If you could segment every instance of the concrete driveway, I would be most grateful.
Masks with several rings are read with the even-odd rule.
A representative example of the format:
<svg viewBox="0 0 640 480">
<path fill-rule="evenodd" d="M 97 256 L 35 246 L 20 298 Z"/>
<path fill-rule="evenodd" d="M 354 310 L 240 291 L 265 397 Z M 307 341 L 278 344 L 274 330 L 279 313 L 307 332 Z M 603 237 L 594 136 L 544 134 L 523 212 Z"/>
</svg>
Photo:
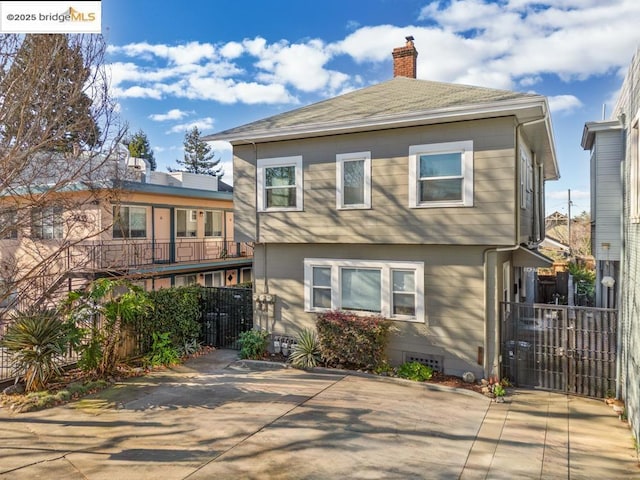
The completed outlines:
<svg viewBox="0 0 640 480">
<path fill-rule="evenodd" d="M 497 404 L 476 393 L 344 372 L 304 372 L 293 369 L 265 367 L 260 363 L 237 361 L 237 352 L 220 350 L 176 368 L 133 379 L 77 402 L 39 412 L 12 415 L 0 408 L 0 478 L 15 479 L 303 479 L 348 479 L 603 478 L 640 478 L 629 429 L 601 402 L 536 391 L 516 391 L 505 404 Z"/>
</svg>

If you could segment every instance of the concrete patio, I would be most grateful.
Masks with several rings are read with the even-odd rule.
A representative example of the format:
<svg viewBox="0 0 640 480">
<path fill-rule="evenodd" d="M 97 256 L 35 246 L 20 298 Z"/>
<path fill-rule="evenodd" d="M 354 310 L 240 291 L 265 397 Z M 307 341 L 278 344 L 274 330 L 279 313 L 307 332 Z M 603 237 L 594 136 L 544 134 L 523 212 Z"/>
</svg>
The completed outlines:
<svg viewBox="0 0 640 480">
<path fill-rule="evenodd" d="M 502 405 L 473 392 L 346 372 L 308 372 L 260 363 L 238 361 L 236 351 L 218 350 L 180 366 L 129 380 L 81 401 L 34 413 L 14 414 L 0 408 L 0 479 L 210 479 L 328 479 L 333 478 L 390 479 L 545 479 L 640 478 L 637 458 L 629 429 L 604 402 L 539 391 L 515 390 Z"/>
</svg>

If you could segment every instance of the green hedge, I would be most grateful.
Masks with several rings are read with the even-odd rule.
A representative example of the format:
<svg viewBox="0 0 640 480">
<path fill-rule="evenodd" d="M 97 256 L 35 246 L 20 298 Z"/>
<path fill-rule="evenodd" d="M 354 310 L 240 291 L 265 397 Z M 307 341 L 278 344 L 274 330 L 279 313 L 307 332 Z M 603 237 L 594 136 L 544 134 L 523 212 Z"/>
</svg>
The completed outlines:
<svg viewBox="0 0 640 480">
<path fill-rule="evenodd" d="M 188 286 L 186 287 L 177 287 L 147 292 L 154 307 L 142 320 L 138 328 L 138 333 L 142 338 L 142 344 L 147 352 L 153 341 L 152 335 L 155 334 L 168 333 L 172 344 L 177 348 L 181 348 L 186 344 L 199 338 L 201 327 L 201 286 Z"/>
<path fill-rule="evenodd" d="M 319 314 L 317 320 L 317 328 L 321 355 L 328 366 L 351 369 L 372 370 L 384 362 L 391 324 L 389 320 L 376 316 L 361 316 L 345 312 L 335 311 Z"/>
</svg>

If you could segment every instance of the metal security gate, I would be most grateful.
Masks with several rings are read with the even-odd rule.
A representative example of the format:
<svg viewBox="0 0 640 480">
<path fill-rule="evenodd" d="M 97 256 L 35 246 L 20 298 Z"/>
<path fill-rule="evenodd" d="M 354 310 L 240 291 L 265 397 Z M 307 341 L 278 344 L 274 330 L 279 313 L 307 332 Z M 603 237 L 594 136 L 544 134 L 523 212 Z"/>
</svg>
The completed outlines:
<svg viewBox="0 0 640 480">
<path fill-rule="evenodd" d="M 501 302 L 502 375 L 519 386 L 533 387 L 598 398 L 602 398 L 615 392 L 616 382 L 617 310 L 586 307 L 574 307 L 540 304 L 522 304 Z"/>
<path fill-rule="evenodd" d="M 219 287 L 203 287 L 203 307 L 201 341 L 206 345 L 222 348 L 238 349 L 238 338 L 241 332 L 253 329 L 253 321 L 252 291 L 250 289 Z"/>
</svg>

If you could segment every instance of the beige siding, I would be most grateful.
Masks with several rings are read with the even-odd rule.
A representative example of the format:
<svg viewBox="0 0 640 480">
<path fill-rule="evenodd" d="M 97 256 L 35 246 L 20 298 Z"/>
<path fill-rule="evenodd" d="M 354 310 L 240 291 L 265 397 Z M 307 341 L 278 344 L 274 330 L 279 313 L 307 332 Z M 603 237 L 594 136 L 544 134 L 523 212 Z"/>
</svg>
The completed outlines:
<svg viewBox="0 0 640 480">
<path fill-rule="evenodd" d="M 443 355 L 445 369 L 450 373 L 460 374 L 470 370 L 482 375 L 482 366 L 477 364 L 478 347 L 484 347 L 484 280 L 483 247 L 426 246 L 332 245 L 302 245 L 268 244 L 267 249 L 267 272 L 269 293 L 276 295 L 275 318 L 269 320 L 258 314 L 255 323 L 271 332 L 294 335 L 304 328 L 314 327 L 316 314 L 304 311 L 304 273 L 303 262 L 305 258 L 351 259 L 425 262 L 425 323 L 394 321 L 395 328 L 388 353 L 390 360 L 397 364 L 402 362 L 406 351 L 430 355 Z M 261 293 L 264 288 L 264 244 L 256 247 L 254 267 L 257 293 Z"/>
<path fill-rule="evenodd" d="M 255 240 L 265 242 L 306 243 L 311 242 L 374 243 L 467 244 L 502 245 L 513 244 L 515 236 L 514 207 L 516 169 L 514 148 L 515 128 L 513 121 L 509 118 L 390 130 L 364 134 L 356 134 L 263 144 L 234 148 L 234 196 L 236 219 L 236 240 Z M 408 154 L 410 145 L 448 142 L 461 140 L 474 140 L 474 207 L 426 208 L 409 208 L 408 189 Z M 272 158 L 302 154 L 304 177 L 304 211 L 260 213 L 259 239 L 256 232 L 255 203 L 255 158 Z M 336 210 L 336 154 L 370 150 L 372 159 L 372 210 Z"/>
</svg>

